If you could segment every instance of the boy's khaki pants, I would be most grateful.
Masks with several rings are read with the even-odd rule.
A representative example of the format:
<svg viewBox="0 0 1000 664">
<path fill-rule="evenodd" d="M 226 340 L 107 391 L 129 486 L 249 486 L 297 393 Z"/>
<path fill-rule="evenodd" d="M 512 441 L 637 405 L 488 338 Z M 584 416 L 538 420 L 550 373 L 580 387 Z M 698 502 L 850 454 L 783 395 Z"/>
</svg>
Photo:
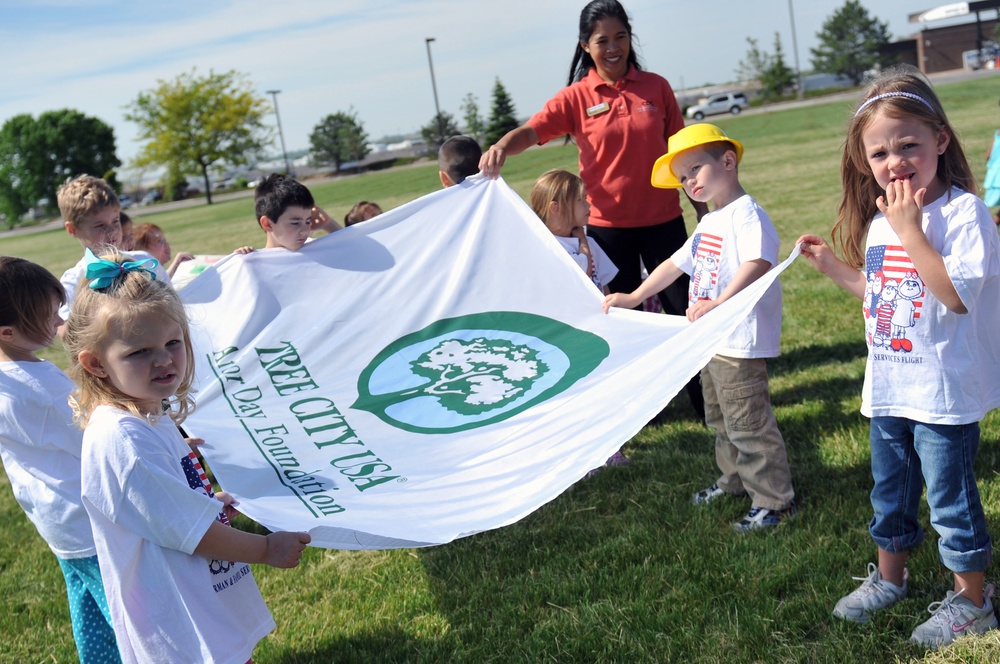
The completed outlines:
<svg viewBox="0 0 1000 664">
<path fill-rule="evenodd" d="M 750 494 L 752 506 L 776 510 L 785 509 L 792 503 L 794 496 L 785 446 L 771 406 L 766 360 L 762 358 L 734 358 L 715 355 L 701 372 L 702 387 L 705 401 L 706 424 L 716 431 L 716 462 L 722 473 L 717 483 L 722 490 L 734 494 Z"/>
</svg>

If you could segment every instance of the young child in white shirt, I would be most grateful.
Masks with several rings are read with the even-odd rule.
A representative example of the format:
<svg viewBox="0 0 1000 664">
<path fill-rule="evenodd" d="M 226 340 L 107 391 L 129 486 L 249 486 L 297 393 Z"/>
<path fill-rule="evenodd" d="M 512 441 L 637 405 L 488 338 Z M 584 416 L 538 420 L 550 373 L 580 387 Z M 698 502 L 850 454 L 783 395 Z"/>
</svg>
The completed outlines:
<svg viewBox="0 0 1000 664">
<path fill-rule="evenodd" d="M 610 294 L 605 300 L 605 312 L 612 306 L 630 308 L 672 283 L 684 273 L 690 274 L 688 319 L 694 322 L 752 283 L 778 262 L 779 238 L 766 212 L 741 188 L 737 170 L 744 146 L 711 124 L 694 124 L 668 138 L 668 152 L 655 162 L 651 179 L 654 187 L 683 188 L 692 201 L 711 202 L 713 210 L 702 217 L 694 233 L 672 257 L 658 266 L 642 285 L 630 294 Z M 781 323 L 781 290 L 776 280 L 701 373 L 707 425 L 716 431 L 716 460 L 722 474 L 714 484 L 694 494 L 692 501 L 699 506 L 725 495 L 750 495 L 752 509 L 732 526 L 738 533 L 775 527 L 795 513 L 794 493 L 785 446 L 770 401 L 766 359 L 779 355 Z"/>
<path fill-rule="evenodd" d="M 78 241 L 84 249 L 99 253 L 107 246 L 119 247 L 123 239 L 120 215 L 120 202 L 112 187 L 103 179 L 88 175 L 83 175 L 69 180 L 60 187 L 57 193 L 57 200 L 66 231 Z M 86 260 L 85 255 L 77 264 L 65 271 L 60 280 L 66 292 L 66 300 L 59 312 L 64 321 L 68 319 L 70 309 L 78 286 L 84 276 Z M 159 279 L 170 282 L 165 268 L 157 264 L 155 271 Z M 129 252 L 136 259 L 153 258 L 143 251 Z M 60 328 L 60 336 L 64 333 L 65 325 Z"/>
<path fill-rule="evenodd" d="M 282 248 L 291 251 L 300 251 L 304 245 L 312 240 L 311 232 L 321 230 L 329 234 L 341 229 L 341 225 L 316 204 L 312 195 L 307 187 L 293 178 L 279 173 L 272 173 L 263 179 L 255 189 L 255 213 L 260 227 L 265 233 L 266 238 L 265 249 Z M 237 248 L 235 253 L 248 254 L 255 249 L 251 246 Z"/>
<path fill-rule="evenodd" d="M 36 352 L 50 344 L 63 321 L 57 313 L 66 296 L 62 285 L 47 269 L 20 258 L 0 256 L 0 453 L 13 495 L 57 558 L 65 578 L 73 633 L 81 663 L 119 662 L 116 643 L 102 581 L 90 521 L 81 499 L 81 467 L 82 431 L 75 425 L 68 399 L 74 385 L 58 367 L 37 357 Z"/>
<path fill-rule="evenodd" d="M 531 207 L 562 246 L 591 279 L 602 293 L 607 294 L 607 284 L 618 274 L 618 270 L 597 243 L 589 243 L 584 232 L 591 208 L 586 198 L 586 188 L 581 178 L 565 170 L 554 169 L 542 174 L 533 185 L 529 198 Z"/>
<path fill-rule="evenodd" d="M 278 567 L 295 567 L 311 537 L 306 533 L 278 532 L 263 536 L 230 528 L 227 519 L 235 512 L 230 495 L 213 492 L 203 469 L 177 429 L 192 406 L 193 353 L 185 311 L 176 292 L 144 263 L 129 261 L 113 248 L 101 260 L 90 254 L 86 286 L 81 286 L 68 321 L 65 342 L 71 361 L 70 372 L 78 387 L 71 400 L 79 422 L 83 427 L 82 498 L 90 518 L 122 661 L 129 663 L 188 661 L 211 662 L 247 662 L 257 642 L 275 627 L 247 563 L 262 563 Z"/>
<path fill-rule="evenodd" d="M 607 284 L 619 273 L 617 268 L 597 243 L 589 243 L 584 230 L 591 210 L 586 197 L 586 188 L 581 178 L 565 170 L 553 169 L 542 174 L 533 185 L 529 198 L 530 205 L 562 247 L 587 275 L 602 294 L 608 294 Z M 605 466 L 628 466 L 632 463 L 620 449 L 606 461 Z M 587 478 L 597 473 L 600 467 L 589 472 Z"/>
<path fill-rule="evenodd" d="M 980 443 L 980 420 L 1000 403 L 1000 241 L 988 207 L 975 194 L 975 181 L 966 156 L 930 83 L 915 67 L 889 69 L 869 85 L 849 125 L 841 169 L 843 196 L 832 235 L 844 259 L 838 257 L 824 239 L 811 234 L 799 238 L 803 254 L 817 269 L 861 301 L 869 349 L 862 395 L 862 414 L 871 418 L 872 517 L 868 529 L 877 548 L 877 564 L 871 562 L 860 586 L 837 601 L 832 614 L 846 620 L 867 624 L 873 613 L 890 607 L 908 594 L 907 558 L 924 537 L 919 508 L 925 484 L 931 523 L 939 534 L 938 557 L 953 576 L 953 589 L 927 608 L 933 615 L 913 630 L 910 641 L 934 649 L 966 634 L 979 634 L 999 627 L 984 575 L 992 561 L 992 541 L 973 469 Z"/>
</svg>

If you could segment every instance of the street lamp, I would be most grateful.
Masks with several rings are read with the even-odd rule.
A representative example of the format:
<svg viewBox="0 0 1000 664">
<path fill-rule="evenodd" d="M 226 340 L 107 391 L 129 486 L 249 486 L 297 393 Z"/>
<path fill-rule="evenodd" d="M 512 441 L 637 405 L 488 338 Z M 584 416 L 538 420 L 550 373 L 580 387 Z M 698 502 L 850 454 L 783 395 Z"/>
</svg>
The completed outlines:
<svg viewBox="0 0 1000 664">
<path fill-rule="evenodd" d="M 431 50 L 430 46 L 431 42 L 435 41 L 435 38 L 425 38 L 428 60 L 430 71 L 436 111 L 436 115 L 439 131 L 440 142 L 443 143 L 445 139 L 443 119 L 442 119 L 439 105 L 433 66 L 431 55 Z"/>
<path fill-rule="evenodd" d="M 797 46 L 796 33 L 793 9 L 793 0 L 788 0 L 791 25 L 792 43 L 793 50 L 795 61 L 797 81 L 797 98 L 800 100 L 804 99 L 804 92 L 803 81 L 799 62 L 799 58 Z"/>
<path fill-rule="evenodd" d="M 280 114 L 278 108 L 277 95 L 282 91 L 278 90 L 269 90 L 265 93 L 272 95 L 281 144 L 283 157 L 286 168 L 286 175 L 292 175 L 287 155 L 280 117 Z"/>
</svg>

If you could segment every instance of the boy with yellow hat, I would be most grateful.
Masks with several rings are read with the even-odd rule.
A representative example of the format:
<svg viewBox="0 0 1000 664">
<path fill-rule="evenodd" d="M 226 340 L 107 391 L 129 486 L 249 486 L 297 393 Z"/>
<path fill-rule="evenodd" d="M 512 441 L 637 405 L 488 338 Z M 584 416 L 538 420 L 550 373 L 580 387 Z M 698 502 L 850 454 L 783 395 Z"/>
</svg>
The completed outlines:
<svg viewBox="0 0 1000 664">
<path fill-rule="evenodd" d="M 670 259 L 660 264 L 632 294 L 615 293 L 607 296 L 603 307 L 631 308 L 686 273 L 690 275 L 688 320 L 697 320 L 756 280 L 778 262 L 779 238 L 766 212 L 744 191 L 738 180 L 738 167 L 743 154 L 743 145 L 712 124 L 691 124 L 668 138 L 668 152 L 654 163 L 651 180 L 656 188 L 682 188 L 694 202 L 711 202 L 713 210 L 702 217 L 693 235 Z M 766 360 L 779 354 L 781 322 L 781 288 L 777 279 L 701 373 L 707 425 L 716 430 L 716 460 L 722 474 L 715 484 L 693 495 L 693 504 L 702 505 L 726 495 L 751 496 L 750 512 L 732 526 L 740 533 L 777 526 L 796 511 L 786 448 L 770 403 Z"/>
</svg>

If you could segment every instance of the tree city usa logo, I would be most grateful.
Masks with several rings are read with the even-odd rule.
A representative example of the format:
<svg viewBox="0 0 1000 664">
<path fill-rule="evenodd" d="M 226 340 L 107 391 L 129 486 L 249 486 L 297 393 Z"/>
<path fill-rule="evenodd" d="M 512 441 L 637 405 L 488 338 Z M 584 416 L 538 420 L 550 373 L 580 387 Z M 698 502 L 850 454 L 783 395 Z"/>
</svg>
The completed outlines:
<svg viewBox="0 0 1000 664">
<path fill-rule="evenodd" d="M 602 338 L 546 317 L 516 312 L 489 312 L 441 320 L 395 341 L 380 352 L 361 373 L 358 384 L 359 397 L 353 407 L 371 412 L 388 424 L 407 431 L 422 433 L 448 433 L 472 429 L 505 420 L 564 391 L 594 370 L 609 354 L 609 346 Z"/>
</svg>

